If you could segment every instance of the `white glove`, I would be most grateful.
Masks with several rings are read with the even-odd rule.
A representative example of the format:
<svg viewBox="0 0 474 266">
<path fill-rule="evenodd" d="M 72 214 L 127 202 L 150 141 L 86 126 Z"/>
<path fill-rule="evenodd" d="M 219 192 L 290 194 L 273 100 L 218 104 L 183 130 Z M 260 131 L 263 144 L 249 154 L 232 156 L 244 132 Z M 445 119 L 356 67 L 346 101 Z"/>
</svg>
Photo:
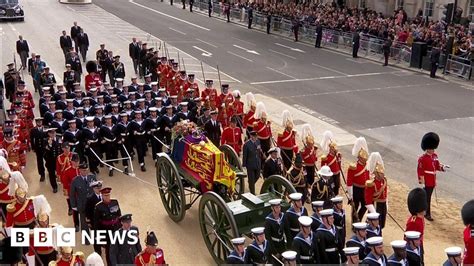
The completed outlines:
<svg viewBox="0 0 474 266">
<path fill-rule="evenodd" d="M 352 186 L 348 186 L 347 188 L 348 196 L 348 200 L 352 200 L 353 198 L 353 188 Z"/>
<path fill-rule="evenodd" d="M 27 260 L 27 265 L 30 266 L 35 266 L 35 256 L 33 255 L 29 256 L 26 256 Z"/>
<path fill-rule="evenodd" d="M 449 165 L 442 165 L 442 170 L 446 172 L 447 170 L 451 168 Z"/>
<path fill-rule="evenodd" d="M 366 207 L 369 213 L 375 213 L 376 212 L 375 208 L 373 204 L 369 204 L 371 205 L 366 205 Z"/>
<path fill-rule="evenodd" d="M 77 211 L 77 207 L 73 207 L 72 210 Z"/>
</svg>

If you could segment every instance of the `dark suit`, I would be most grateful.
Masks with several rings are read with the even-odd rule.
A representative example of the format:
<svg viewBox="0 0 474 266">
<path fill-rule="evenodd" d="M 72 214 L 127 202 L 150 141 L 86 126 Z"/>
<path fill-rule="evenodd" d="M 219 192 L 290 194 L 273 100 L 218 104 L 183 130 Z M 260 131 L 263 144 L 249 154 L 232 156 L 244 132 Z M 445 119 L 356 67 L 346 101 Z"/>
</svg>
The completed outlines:
<svg viewBox="0 0 474 266">
<path fill-rule="evenodd" d="M 29 56 L 29 48 L 28 44 L 26 40 L 22 40 L 21 42 L 19 39 L 16 43 L 16 49 L 18 54 L 20 55 L 22 66 L 25 69 L 27 65 L 27 59 Z"/>
<path fill-rule="evenodd" d="M 210 139 L 215 146 L 218 147 L 220 146 L 221 132 L 221 126 L 220 122 L 216 121 L 213 122 L 211 118 L 204 126 L 204 129 L 206 133 L 206 137 Z"/>
<path fill-rule="evenodd" d="M 98 229 L 94 227 L 94 222 L 95 224 L 94 217 L 94 209 L 97 204 L 98 203 L 103 200 L 100 194 L 98 195 L 94 193 L 91 196 L 87 197 L 85 215 L 87 223 L 90 225 L 92 230 Z M 98 253 L 100 255 L 102 254 L 101 250 L 101 246 L 99 245 L 94 244 L 94 251 Z"/>
<path fill-rule="evenodd" d="M 139 240 L 136 245 L 129 245 L 127 239 L 132 240 L 126 236 L 125 238 L 124 244 L 116 244 L 110 245 L 110 249 L 109 253 L 110 257 L 110 265 L 115 266 L 118 264 L 133 264 L 135 258 L 142 250 L 141 244 Z M 135 226 L 131 226 L 130 231 L 136 231 L 138 237 L 139 229 Z M 120 228 L 118 231 L 121 235 L 124 229 Z"/>
<path fill-rule="evenodd" d="M 65 37 L 64 35 L 60 37 L 60 46 L 63 51 L 65 58 L 69 50 L 72 46 L 72 41 L 71 37 L 66 35 Z"/>
<path fill-rule="evenodd" d="M 87 198 L 94 193 L 90 185 L 91 182 L 96 180 L 95 175 L 87 175 L 86 177 L 78 176 L 74 178 L 71 184 L 70 191 L 70 200 L 71 208 L 78 212 L 80 217 L 80 221 L 81 229 L 88 232 L 89 228 L 86 222 L 86 210 Z"/>
<path fill-rule="evenodd" d="M 81 27 L 79 26 L 72 26 L 70 30 L 70 35 L 73 40 L 74 40 L 75 44 L 75 51 L 77 52 L 79 51 L 78 48 L 79 47 L 78 40 L 77 38 L 80 33 Z"/>
<path fill-rule="evenodd" d="M 85 62 L 88 49 L 89 46 L 89 42 L 88 35 L 85 33 L 81 34 L 80 33 L 77 37 L 77 46 L 79 47 L 80 53 L 82 57 L 84 62 Z"/>
<path fill-rule="evenodd" d="M 265 179 L 272 175 L 282 175 L 281 160 L 278 158 L 274 160 L 272 158 L 268 158 L 265 162 L 263 168 L 263 172 L 262 174 L 264 179 Z"/>
<path fill-rule="evenodd" d="M 262 154 L 260 143 L 258 139 L 254 142 L 250 139 L 244 144 L 243 149 L 243 153 L 242 166 L 247 168 L 247 172 L 249 185 L 249 189 L 252 194 L 255 194 L 255 184 L 258 179 L 260 175 L 261 163 L 261 152 Z"/>
<path fill-rule="evenodd" d="M 137 74 L 138 68 L 138 62 L 140 54 L 140 47 L 138 43 L 133 43 L 133 42 L 129 44 L 129 55 L 133 62 L 133 68 L 135 72 L 135 74 Z"/>
</svg>

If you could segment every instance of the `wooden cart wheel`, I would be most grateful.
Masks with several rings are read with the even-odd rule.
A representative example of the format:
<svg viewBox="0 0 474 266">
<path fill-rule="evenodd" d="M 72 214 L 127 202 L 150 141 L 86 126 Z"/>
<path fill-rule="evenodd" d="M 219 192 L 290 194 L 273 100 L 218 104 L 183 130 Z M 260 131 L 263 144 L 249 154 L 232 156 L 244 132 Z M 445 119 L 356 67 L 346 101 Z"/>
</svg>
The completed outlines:
<svg viewBox="0 0 474 266">
<path fill-rule="evenodd" d="M 266 179 L 262 185 L 260 192 L 260 194 L 268 193 L 270 192 L 275 194 L 278 196 L 282 199 L 286 199 L 287 196 L 292 193 L 296 193 L 297 192 L 293 185 L 285 178 L 280 175 L 272 175 Z"/>
<path fill-rule="evenodd" d="M 184 218 L 186 210 L 185 208 L 186 202 L 183 185 L 179 175 L 176 167 L 174 163 L 167 154 L 160 153 L 156 165 L 156 176 L 159 190 L 160 194 L 164 207 L 171 219 L 175 222 L 179 222 Z"/>
<path fill-rule="evenodd" d="M 235 151 L 232 147 L 226 144 L 223 145 L 218 148 L 224 153 L 224 154 L 226 161 L 237 171 L 241 173 L 243 173 L 243 168 L 240 160 L 239 157 Z M 244 181 L 245 175 L 239 174 L 236 177 L 236 182 L 234 191 L 234 195 L 233 199 L 235 200 L 240 199 L 240 195 L 244 193 L 245 191 L 245 183 Z"/>
<path fill-rule="evenodd" d="M 215 262 L 219 265 L 225 263 L 226 258 L 232 250 L 233 246 L 232 247 L 231 239 L 238 237 L 239 234 L 236 222 L 232 213 L 222 198 L 216 192 L 206 192 L 202 197 L 199 204 L 199 218 L 202 235 L 205 243 Z"/>
</svg>

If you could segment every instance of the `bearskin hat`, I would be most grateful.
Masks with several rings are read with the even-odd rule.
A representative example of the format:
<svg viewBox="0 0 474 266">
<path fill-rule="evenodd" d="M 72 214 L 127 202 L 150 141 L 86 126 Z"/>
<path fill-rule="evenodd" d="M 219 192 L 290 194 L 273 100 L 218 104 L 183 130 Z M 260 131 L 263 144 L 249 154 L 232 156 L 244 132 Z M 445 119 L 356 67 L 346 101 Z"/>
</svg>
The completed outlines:
<svg viewBox="0 0 474 266">
<path fill-rule="evenodd" d="M 94 61 L 88 61 L 86 64 L 86 71 L 89 73 L 93 72 L 97 72 L 97 63 Z"/>
<path fill-rule="evenodd" d="M 463 221 L 465 225 L 469 225 L 474 226 L 474 200 L 470 200 L 464 204 L 461 210 L 461 214 Z"/>
<path fill-rule="evenodd" d="M 427 150 L 428 149 L 437 149 L 440 141 L 439 135 L 433 132 L 429 132 L 424 135 L 421 142 L 421 147 L 423 151 Z"/>
<path fill-rule="evenodd" d="M 409 211 L 412 215 L 416 215 L 416 214 L 421 212 L 427 210 L 427 196 L 425 191 L 421 188 L 415 188 L 409 192 L 407 199 L 407 203 Z"/>
</svg>

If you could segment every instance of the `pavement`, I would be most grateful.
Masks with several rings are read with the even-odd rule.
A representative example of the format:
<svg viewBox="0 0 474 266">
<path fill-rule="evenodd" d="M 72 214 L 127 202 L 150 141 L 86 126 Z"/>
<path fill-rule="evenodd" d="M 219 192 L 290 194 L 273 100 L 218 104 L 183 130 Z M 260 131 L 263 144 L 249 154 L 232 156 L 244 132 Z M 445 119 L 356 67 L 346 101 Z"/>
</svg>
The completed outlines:
<svg viewBox="0 0 474 266">
<path fill-rule="evenodd" d="M 344 154 L 349 161 L 351 144 L 357 135 L 367 136 L 370 150 L 381 152 L 385 160 L 388 175 L 413 187 L 416 182 L 416 158 L 420 154 L 419 141 L 426 131 L 437 131 L 441 136 L 440 159 L 453 167 L 448 173 L 439 175 L 439 196 L 453 198 L 461 202 L 472 199 L 474 178 L 472 162 L 474 158 L 473 119 L 473 89 L 441 79 L 430 79 L 425 75 L 393 67 L 384 67 L 372 61 L 363 59 L 355 60 L 342 53 L 292 42 L 287 39 L 247 29 L 173 7 L 155 0 L 97 0 L 91 5 L 65 5 L 53 0 L 24 0 L 23 4 L 27 15 L 24 23 L 5 23 L 0 25 L 1 45 L 0 65 L 13 60 L 14 46 L 18 34 L 22 34 L 29 43 L 31 51 L 40 53 L 59 79 L 62 75 L 64 63 L 59 45 L 59 35 L 64 28 L 68 31 L 74 20 L 88 33 L 91 44 L 88 58 L 92 58 L 102 42 L 116 54 L 121 54 L 126 66 L 127 79 L 132 75 L 131 62 L 127 58 L 127 46 L 133 36 L 146 41 L 153 47 L 166 47 L 171 56 L 185 61 L 186 71 L 195 73 L 202 84 L 201 61 L 203 65 L 205 78 L 218 80 L 218 67 L 222 82 L 243 93 L 253 91 L 259 100 L 265 101 L 273 123 L 280 123 L 281 110 L 287 109 L 291 111 L 298 129 L 304 123 L 310 123 L 318 139 L 325 130 L 333 130 Z M 163 248 L 169 264 L 213 264 L 199 231 L 198 211 L 196 206 L 188 210 L 184 220 L 177 225 L 167 217 L 157 191 L 153 163 L 147 158 L 147 173 L 137 172 L 137 178 L 118 174 L 109 178 L 104 167 L 98 177 L 113 188 L 112 195 L 119 200 L 123 213 L 132 212 L 135 224 L 140 225 L 142 240 L 148 227 L 156 232 Z M 25 177 L 30 181 L 30 195 L 45 194 L 54 206 L 52 221 L 57 221 L 66 226 L 72 226 L 72 218 L 67 216 L 66 202 L 61 193 L 53 194 L 47 183 L 40 183 L 34 164 L 34 154 L 29 153 Z M 77 247 L 88 253 L 92 247 Z M 25 77 L 26 81 L 32 87 L 30 78 Z"/>
</svg>

